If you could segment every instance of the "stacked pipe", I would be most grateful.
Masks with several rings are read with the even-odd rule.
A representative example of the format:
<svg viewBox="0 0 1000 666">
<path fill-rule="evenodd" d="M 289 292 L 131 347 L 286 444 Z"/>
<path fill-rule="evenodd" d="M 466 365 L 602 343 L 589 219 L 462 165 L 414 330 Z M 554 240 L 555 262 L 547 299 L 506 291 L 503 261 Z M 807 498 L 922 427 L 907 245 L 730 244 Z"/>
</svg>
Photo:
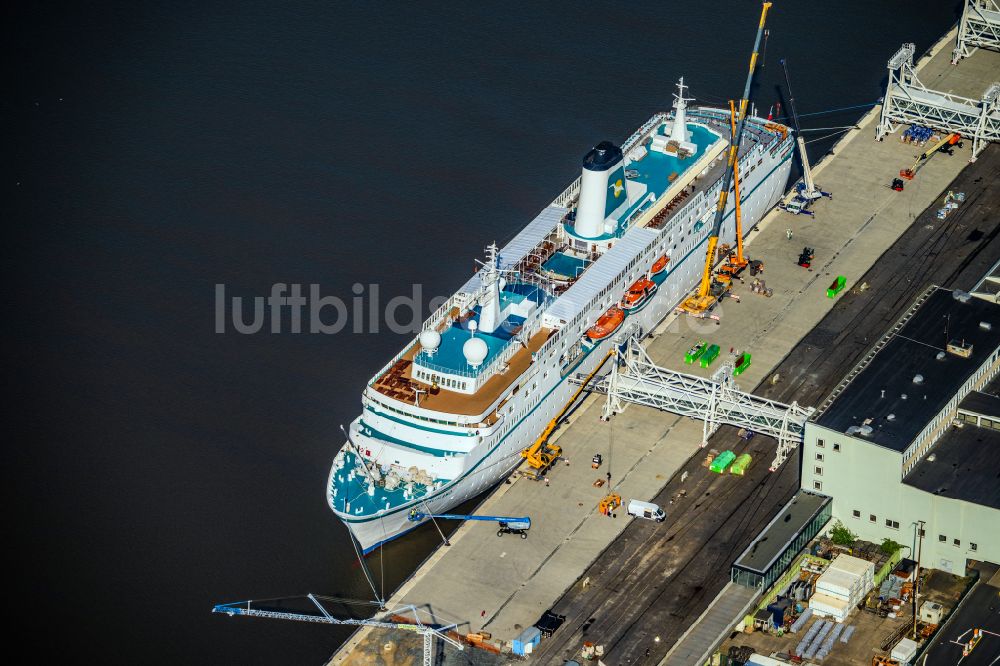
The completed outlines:
<svg viewBox="0 0 1000 666">
<path fill-rule="evenodd" d="M 843 625 L 837 624 L 826 638 L 816 654 L 816 658 L 820 660 L 825 659 L 829 654 L 832 649 L 835 642 L 843 630 Z"/>
<path fill-rule="evenodd" d="M 848 642 L 855 631 L 856 627 L 852 625 L 847 627 L 846 627 L 840 639 L 841 642 L 845 644 Z"/>
<path fill-rule="evenodd" d="M 805 625 L 808 620 L 812 616 L 813 612 L 811 608 L 807 608 L 795 621 L 790 628 L 790 632 L 794 633 L 800 631 Z"/>
<path fill-rule="evenodd" d="M 820 630 L 828 622 L 825 620 L 819 620 L 810 627 L 806 634 L 797 646 L 795 651 L 797 655 L 803 655 L 813 639 Z"/>
<path fill-rule="evenodd" d="M 824 625 L 820 630 L 807 648 L 805 653 L 800 656 L 810 660 L 814 658 L 822 643 L 835 624 L 829 621 L 824 621 Z"/>
</svg>

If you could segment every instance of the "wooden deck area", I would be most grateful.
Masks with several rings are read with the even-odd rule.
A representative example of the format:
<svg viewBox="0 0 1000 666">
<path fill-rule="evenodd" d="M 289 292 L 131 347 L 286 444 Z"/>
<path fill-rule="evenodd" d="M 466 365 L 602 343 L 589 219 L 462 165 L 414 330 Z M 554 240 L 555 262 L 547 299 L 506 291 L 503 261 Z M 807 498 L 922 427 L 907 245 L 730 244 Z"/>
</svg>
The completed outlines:
<svg viewBox="0 0 1000 666">
<path fill-rule="evenodd" d="M 520 349 L 510 360 L 506 371 L 495 375 L 487 381 L 479 391 L 472 395 L 451 391 L 440 387 L 436 389 L 412 377 L 412 362 L 419 349 L 418 343 L 412 346 L 396 363 L 372 384 L 372 388 L 387 397 L 416 406 L 416 389 L 421 390 L 419 407 L 443 413 L 471 416 L 481 415 L 508 388 L 525 372 L 532 362 L 532 354 L 538 350 L 555 330 L 543 328 L 529 339 L 527 348 Z M 484 418 L 484 423 L 491 424 L 495 419 L 495 413 Z"/>
</svg>

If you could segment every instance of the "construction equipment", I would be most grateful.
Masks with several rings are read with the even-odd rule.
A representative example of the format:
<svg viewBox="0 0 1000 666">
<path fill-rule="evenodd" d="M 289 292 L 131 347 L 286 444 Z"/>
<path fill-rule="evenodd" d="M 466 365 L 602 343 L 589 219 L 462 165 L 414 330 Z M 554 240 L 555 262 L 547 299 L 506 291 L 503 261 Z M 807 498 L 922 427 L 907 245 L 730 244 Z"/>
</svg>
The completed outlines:
<svg viewBox="0 0 1000 666">
<path fill-rule="evenodd" d="M 921 167 L 922 168 L 931 157 L 938 152 L 945 152 L 950 155 L 952 151 L 951 146 L 958 144 L 961 139 L 961 135 L 957 133 L 952 133 L 945 136 L 930 148 L 919 155 L 914 163 L 910 168 L 901 170 L 899 173 L 900 177 L 908 180 L 912 180 Z"/>
<path fill-rule="evenodd" d="M 599 504 L 599 510 L 602 515 L 614 517 L 614 511 L 622 506 L 622 498 L 620 494 L 612 491 L 602 498 Z"/>
<path fill-rule="evenodd" d="M 796 143 L 798 148 L 803 171 L 802 181 L 796 184 L 794 197 L 788 201 L 779 204 L 779 208 L 796 215 L 800 214 L 815 215 L 808 207 L 816 200 L 823 197 L 833 198 L 831 194 L 820 189 L 814 183 L 796 108 L 790 82 L 790 77 L 786 60 L 781 58 L 780 63 L 783 69 L 786 85 L 788 91 L 790 108 L 796 136 Z"/>
<path fill-rule="evenodd" d="M 501 537 L 505 534 L 512 534 L 519 535 L 523 539 L 527 539 L 527 533 L 531 526 L 530 517 L 483 516 L 477 515 L 449 514 L 432 514 L 411 510 L 407 518 L 412 522 L 420 522 L 427 518 L 438 519 L 492 522 L 500 523 L 497 536 Z"/>
<path fill-rule="evenodd" d="M 617 354 L 617 347 L 613 346 L 589 375 L 585 379 L 564 406 L 550 422 L 540 436 L 532 445 L 521 452 L 521 456 L 527 460 L 529 468 L 525 473 L 530 479 L 541 480 L 562 454 L 562 448 L 548 441 L 560 423 L 583 392 L 588 384 L 611 358 Z"/>
<path fill-rule="evenodd" d="M 690 315 L 701 316 L 715 306 L 718 301 L 729 289 L 729 284 L 713 279 L 713 269 L 715 254 L 724 217 L 731 183 L 746 122 L 748 105 L 766 18 L 771 2 L 763 2 L 761 14 L 743 94 L 740 102 L 739 119 L 736 130 L 731 139 L 727 164 L 722 180 L 712 229 L 708 240 L 702 279 L 696 292 L 683 301 L 678 309 Z"/>
<path fill-rule="evenodd" d="M 722 282 L 731 282 L 733 278 L 737 278 L 748 265 L 749 261 L 744 257 L 743 242 L 741 201 L 739 167 L 738 159 L 733 167 L 734 197 L 734 209 L 736 240 L 736 247 L 735 256 L 732 250 L 727 251 L 724 263 L 717 271 L 717 279 Z M 736 115 L 734 102 L 730 99 L 731 123 L 731 140 L 735 140 L 736 130 Z M 763 263 L 758 261 L 757 264 L 762 268 Z"/>
<path fill-rule="evenodd" d="M 900 192 L 904 191 L 904 181 L 900 178 L 894 178 L 890 186 L 892 190 Z"/>
<path fill-rule="evenodd" d="M 797 264 L 798 265 L 805 268 L 810 268 L 812 260 L 814 259 L 814 249 L 809 247 L 804 247 L 798 259 Z"/>
</svg>

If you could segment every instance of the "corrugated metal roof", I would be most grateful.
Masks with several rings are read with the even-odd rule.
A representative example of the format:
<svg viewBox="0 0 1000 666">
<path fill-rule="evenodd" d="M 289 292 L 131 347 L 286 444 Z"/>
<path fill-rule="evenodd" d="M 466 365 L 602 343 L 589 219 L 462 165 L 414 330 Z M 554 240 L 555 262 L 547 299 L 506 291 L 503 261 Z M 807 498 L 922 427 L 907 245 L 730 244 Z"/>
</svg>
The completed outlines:
<svg viewBox="0 0 1000 666">
<path fill-rule="evenodd" d="M 551 205 L 542 210 L 540 214 L 499 251 L 501 270 L 510 269 L 522 259 L 550 233 L 569 210 L 559 206 Z M 459 290 L 466 293 L 476 291 L 481 287 L 480 277 L 478 272 Z"/>
<path fill-rule="evenodd" d="M 570 321 L 580 312 L 609 284 L 625 272 L 630 261 L 642 252 L 659 235 L 657 231 L 646 228 L 636 228 L 629 231 L 609 250 L 588 269 L 579 280 L 555 301 L 545 314 L 560 320 Z"/>
</svg>

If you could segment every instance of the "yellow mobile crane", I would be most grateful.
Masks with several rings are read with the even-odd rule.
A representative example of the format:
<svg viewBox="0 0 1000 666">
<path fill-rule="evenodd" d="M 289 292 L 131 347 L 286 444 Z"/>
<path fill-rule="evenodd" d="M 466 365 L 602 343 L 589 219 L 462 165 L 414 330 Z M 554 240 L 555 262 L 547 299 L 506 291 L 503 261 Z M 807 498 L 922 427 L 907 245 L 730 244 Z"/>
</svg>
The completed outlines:
<svg viewBox="0 0 1000 666">
<path fill-rule="evenodd" d="M 549 423 L 543 432 L 532 446 L 522 450 L 521 456 L 527 460 L 529 469 L 526 474 L 536 480 L 543 478 L 547 472 L 561 455 L 562 449 L 557 445 L 548 443 L 550 438 L 562 420 L 590 382 L 611 357 L 616 356 L 617 350 L 614 344 L 606 355 L 589 375 L 585 379 L 570 399 L 553 419 Z"/>
<path fill-rule="evenodd" d="M 755 275 L 763 271 L 763 262 L 759 260 L 749 260 L 744 255 L 744 246 L 742 226 L 740 180 L 738 161 L 734 165 L 733 171 L 736 236 L 736 245 L 735 256 L 731 251 L 717 272 L 717 280 L 724 282 L 728 282 L 737 277 L 749 266 L 751 276 Z M 730 99 L 731 123 L 731 133 L 734 137 L 736 133 L 736 115 L 734 102 Z"/>
<path fill-rule="evenodd" d="M 739 121 L 731 142 L 726 169 L 724 173 L 712 230 L 709 238 L 702 278 L 697 291 L 686 299 L 678 308 L 691 315 L 701 315 L 711 309 L 728 289 L 730 285 L 713 279 L 712 271 L 715 261 L 715 255 L 731 184 L 746 121 L 748 102 L 767 14 L 772 2 L 764 2 L 754 46 L 750 61 L 749 70 L 740 104 Z"/>
</svg>

